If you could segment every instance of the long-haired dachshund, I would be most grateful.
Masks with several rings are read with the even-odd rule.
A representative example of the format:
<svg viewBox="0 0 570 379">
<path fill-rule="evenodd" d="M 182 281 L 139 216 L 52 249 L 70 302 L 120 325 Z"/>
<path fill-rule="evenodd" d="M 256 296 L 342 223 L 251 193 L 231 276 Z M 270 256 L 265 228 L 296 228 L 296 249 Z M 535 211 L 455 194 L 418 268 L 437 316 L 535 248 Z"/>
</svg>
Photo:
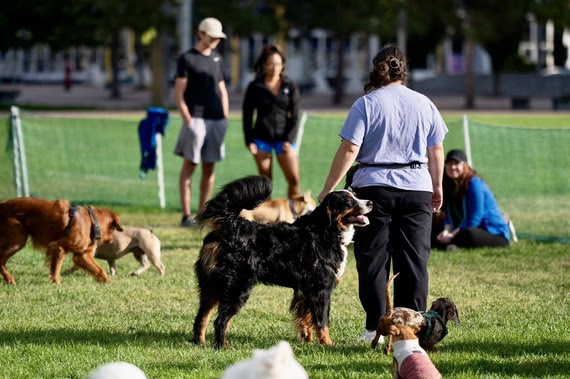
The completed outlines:
<svg viewBox="0 0 570 379">
<path fill-rule="evenodd" d="M 378 325 L 375 338 L 372 343 L 372 348 L 376 347 L 380 335 L 386 335 L 390 337 L 385 352 L 387 355 L 393 345 L 393 363 L 392 368 L 393 378 L 397 378 L 404 379 L 409 378 L 440 379 L 441 375 L 435 366 L 431 361 L 425 350 L 421 346 L 416 334 L 420 329 L 420 325 L 414 325 L 420 321 L 412 319 L 400 319 L 393 307 L 393 303 L 390 296 L 390 291 L 393 280 L 399 274 L 395 274 L 389 278 L 386 289 L 386 298 L 388 315 L 381 318 Z"/>
<path fill-rule="evenodd" d="M 16 198 L 0 203 L 0 273 L 7 284 L 15 284 L 15 280 L 5 267 L 8 259 L 24 247 L 31 236 L 34 248 L 46 248 L 46 256 L 50 264 L 50 280 L 56 284 L 60 284 L 60 271 L 65 254 L 71 251 L 74 255 L 73 262 L 92 276 L 99 282 L 105 282 L 109 280 L 103 269 L 96 263 L 93 257 L 97 243 L 113 242 L 113 230 L 122 231 L 117 214 L 105 208 L 75 206 L 65 199 L 61 199 L 54 201 L 38 198 Z"/>
<path fill-rule="evenodd" d="M 398 307 L 394 308 L 390 293 L 390 288 L 394 280 L 398 275 L 398 273 L 391 276 L 388 281 L 385 294 L 387 307 L 387 314 L 381 317 L 379 321 L 375 337 L 371 344 L 372 348 L 376 348 L 380 335 L 389 335 L 388 342 L 385 348 L 386 353 L 390 352 L 392 345 L 392 335 L 385 334 L 391 324 L 399 327 L 405 325 L 412 328 L 418 336 L 420 345 L 426 350 L 431 351 L 437 350 L 436 344 L 444 338 L 448 334 L 447 323 L 450 320 L 454 321 L 457 326 L 460 323 L 459 316 L 456 306 L 450 298 L 439 298 L 433 302 L 428 312 L 420 312 L 404 307 Z"/>
<path fill-rule="evenodd" d="M 369 224 L 365 214 L 372 210 L 372 202 L 358 199 L 351 192 L 343 190 L 330 193 L 314 211 L 297 219 L 294 223 L 262 224 L 247 220 L 239 216 L 242 209 L 252 209 L 268 198 L 272 190 L 271 180 L 262 176 L 250 176 L 227 184 L 207 205 L 199 217 L 200 225 L 209 225 L 211 230 L 204 239 L 200 254 L 195 266 L 200 296 L 200 305 L 195 319 L 193 343 L 205 344 L 205 334 L 209 319 L 214 309 L 218 306 L 218 316 L 214 323 L 214 348 L 227 347 L 227 332 L 229 321 L 245 304 L 254 286 L 258 283 L 292 288 L 294 293 L 290 308 L 295 315 L 298 331 L 303 342 L 312 342 L 314 328 L 321 345 L 332 345 L 329 333 L 329 317 L 331 294 L 344 270 L 347 256 L 347 246 L 352 239 L 355 227 Z"/>
</svg>

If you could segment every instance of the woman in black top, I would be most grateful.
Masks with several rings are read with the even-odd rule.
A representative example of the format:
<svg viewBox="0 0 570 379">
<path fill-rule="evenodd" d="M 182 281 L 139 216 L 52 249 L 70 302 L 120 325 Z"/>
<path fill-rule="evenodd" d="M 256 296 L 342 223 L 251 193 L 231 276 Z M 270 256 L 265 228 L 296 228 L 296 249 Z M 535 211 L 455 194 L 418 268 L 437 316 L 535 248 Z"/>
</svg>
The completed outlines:
<svg viewBox="0 0 570 379">
<path fill-rule="evenodd" d="M 277 160 L 283 171 L 288 184 L 288 194 L 289 198 L 300 194 L 300 173 L 297 153 L 294 141 L 297 131 L 297 124 L 299 104 L 299 90 L 293 81 L 282 74 L 285 61 L 283 53 L 274 45 L 266 45 L 257 59 L 254 68 L 256 72 L 256 79 L 249 84 L 243 102 L 243 126 L 246 145 L 254 157 L 260 174 L 272 178 L 272 151 L 275 150 Z M 253 125 L 253 112 L 257 111 L 255 125 Z"/>
</svg>

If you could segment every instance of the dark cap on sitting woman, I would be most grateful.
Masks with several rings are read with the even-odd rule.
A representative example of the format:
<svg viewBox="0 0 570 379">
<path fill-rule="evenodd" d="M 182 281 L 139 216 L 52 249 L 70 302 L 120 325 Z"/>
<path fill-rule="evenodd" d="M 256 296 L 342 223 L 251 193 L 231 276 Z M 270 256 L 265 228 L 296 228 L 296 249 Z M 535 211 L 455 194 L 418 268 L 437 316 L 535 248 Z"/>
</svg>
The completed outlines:
<svg viewBox="0 0 570 379">
<path fill-rule="evenodd" d="M 446 157 L 445 162 L 452 160 L 459 162 L 465 162 L 467 161 L 467 157 L 464 151 L 463 151 L 459 149 L 453 149 L 448 152 Z"/>
</svg>

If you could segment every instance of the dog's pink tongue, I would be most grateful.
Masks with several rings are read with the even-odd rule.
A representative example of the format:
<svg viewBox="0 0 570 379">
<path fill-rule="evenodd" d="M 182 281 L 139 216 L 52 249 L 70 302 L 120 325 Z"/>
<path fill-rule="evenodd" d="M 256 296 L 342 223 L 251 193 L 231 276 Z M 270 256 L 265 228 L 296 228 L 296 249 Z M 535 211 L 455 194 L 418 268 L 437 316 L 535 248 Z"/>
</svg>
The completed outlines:
<svg viewBox="0 0 570 379">
<path fill-rule="evenodd" d="M 362 215 L 358 215 L 360 216 L 357 216 L 357 220 L 360 224 L 367 225 L 369 224 L 369 220 L 366 216 Z"/>
</svg>

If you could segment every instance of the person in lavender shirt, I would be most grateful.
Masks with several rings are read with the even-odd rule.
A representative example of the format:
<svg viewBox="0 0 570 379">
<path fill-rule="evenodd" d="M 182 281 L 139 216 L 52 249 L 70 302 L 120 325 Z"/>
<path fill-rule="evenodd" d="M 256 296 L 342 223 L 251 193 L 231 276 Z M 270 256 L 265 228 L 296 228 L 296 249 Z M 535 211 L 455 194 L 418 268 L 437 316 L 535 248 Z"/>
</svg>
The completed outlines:
<svg viewBox="0 0 570 379">
<path fill-rule="evenodd" d="M 379 317 L 386 313 L 385 290 L 391 267 L 394 273 L 400 273 L 394 284 L 394 306 L 410 308 L 419 311 L 426 311 L 429 280 L 427 266 L 430 253 L 430 239 L 432 212 L 440 210 L 443 201 L 442 181 L 444 162 L 443 141 L 448 130 L 437 108 L 427 97 L 406 87 L 406 80 L 409 74 L 406 57 L 395 44 L 386 44 L 374 58 L 369 82 L 364 88 L 366 94 L 355 101 L 340 132 L 341 142 L 333 160 L 327 179 L 317 200 L 322 201 L 329 192 L 333 191 L 355 161 L 359 163 L 352 177 L 351 186 L 358 198 L 370 200 L 375 204 L 369 216 L 370 224 L 357 230 L 354 236 L 354 249 L 359 279 L 359 298 L 366 314 L 365 330 L 360 339 L 373 340 Z"/>
</svg>

